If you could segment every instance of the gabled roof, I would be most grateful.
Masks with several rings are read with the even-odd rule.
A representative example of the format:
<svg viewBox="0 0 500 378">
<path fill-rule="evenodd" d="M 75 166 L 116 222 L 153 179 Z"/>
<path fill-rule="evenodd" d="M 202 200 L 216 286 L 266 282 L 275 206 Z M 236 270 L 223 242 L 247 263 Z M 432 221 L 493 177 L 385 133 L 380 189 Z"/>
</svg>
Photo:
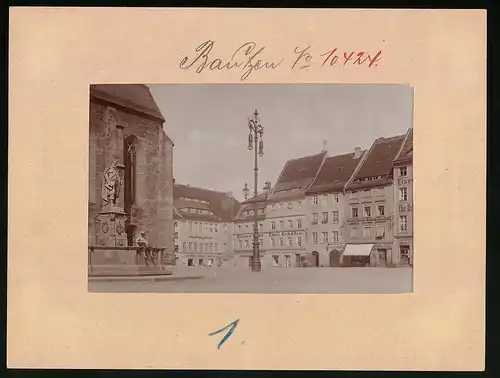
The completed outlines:
<svg viewBox="0 0 500 378">
<path fill-rule="evenodd" d="M 314 180 L 326 155 L 326 152 L 322 152 L 317 154 L 289 160 L 286 162 L 272 193 L 270 199 L 276 198 L 276 194 L 282 191 L 300 190 L 305 191 Z"/>
<path fill-rule="evenodd" d="M 338 155 L 326 158 L 315 180 L 306 192 L 306 194 L 310 194 L 322 192 L 327 192 L 342 191 L 345 185 L 349 180 L 351 176 L 354 172 L 362 157 L 366 150 L 362 150 L 359 157 L 355 158 L 355 153 L 353 153 Z"/>
<path fill-rule="evenodd" d="M 240 207 L 238 213 L 235 218 L 235 221 L 252 221 L 254 218 L 253 213 L 251 214 L 246 213 L 248 210 L 252 211 L 254 208 L 254 196 L 240 203 Z M 256 198 L 257 204 L 257 217 L 259 221 L 265 218 L 265 213 L 260 212 L 263 208 L 265 212 L 267 198 L 271 192 L 272 188 L 263 192 L 257 194 Z"/>
<path fill-rule="evenodd" d="M 348 190 L 355 190 L 357 189 L 390 184 L 392 179 L 392 175 L 393 161 L 400 149 L 406 135 L 399 135 L 388 138 L 378 138 L 372 145 L 363 163 L 353 178 L 352 182 L 348 186 Z"/>
<path fill-rule="evenodd" d="M 394 160 L 394 164 L 395 163 L 411 160 L 413 157 L 413 129 L 411 128 L 408 132 L 403 146 L 401 150 Z"/>
<path fill-rule="evenodd" d="M 96 98 L 115 104 L 122 107 L 128 108 L 155 118 L 162 122 L 166 122 L 154 99 L 148 87 L 142 84 L 98 84 L 90 86 L 90 96 Z"/>
<path fill-rule="evenodd" d="M 237 213 L 240 205 L 238 201 L 228 193 L 193 187 L 188 185 L 174 184 L 174 206 L 176 210 L 175 217 L 191 220 L 222 221 L 231 221 Z M 208 214 L 188 212 L 181 210 L 184 208 L 191 208 L 210 211 L 214 214 Z"/>
</svg>

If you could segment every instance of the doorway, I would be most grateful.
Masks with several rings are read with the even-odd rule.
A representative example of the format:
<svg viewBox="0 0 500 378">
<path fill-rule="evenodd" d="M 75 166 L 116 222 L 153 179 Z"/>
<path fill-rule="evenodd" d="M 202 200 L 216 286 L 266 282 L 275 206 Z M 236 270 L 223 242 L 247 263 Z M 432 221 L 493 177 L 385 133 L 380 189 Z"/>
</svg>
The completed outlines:
<svg viewBox="0 0 500 378">
<path fill-rule="evenodd" d="M 330 253 L 330 267 L 339 267 L 340 265 L 341 251 L 337 250 L 332 250 Z"/>
<path fill-rule="evenodd" d="M 378 252 L 378 265 L 381 266 L 386 266 L 387 260 L 387 250 L 385 249 L 379 249 Z"/>
<path fill-rule="evenodd" d="M 319 267 L 319 256 L 318 252 L 314 251 L 312 254 L 313 258 L 313 266 L 315 267 Z"/>
<path fill-rule="evenodd" d="M 405 245 L 401 245 L 403 246 L 400 246 L 400 264 L 403 265 L 410 265 L 409 252 L 409 246 Z"/>
</svg>

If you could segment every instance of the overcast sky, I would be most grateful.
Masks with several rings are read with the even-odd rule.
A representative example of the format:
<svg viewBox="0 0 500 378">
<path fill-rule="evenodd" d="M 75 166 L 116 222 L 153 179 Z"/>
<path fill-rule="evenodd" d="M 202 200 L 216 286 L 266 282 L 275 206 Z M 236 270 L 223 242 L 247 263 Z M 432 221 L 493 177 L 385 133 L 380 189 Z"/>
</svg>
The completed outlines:
<svg viewBox="0 0 500 378">
<path fill-rule="evenodd" d="M 242 189 L 246 181 L 253 189 L 253 151 L 247 151 L 248 119 L 257 108 L 264 130 L 264 156 L 259 159 L 259 189 L 268 179 L 274 185 L 287 159 L 318 153 L 323 149 L 323 139 L 328 141 L 327 149 L 330 156 L 352 152 L 356 146 L 366 149 L 377 137 L 388 137 L 404 133 L 412 126 L 413 90 L 408 85 L 365 84 L 183 84 L 179 85 L 150 85 L 151 91 L 166 121 L 164 128 L 166 133 L 174 142 L 174 175 L 176 182 L 220 191 L 231 192 L 239 200 L 243 199 Z"/>
</svg>

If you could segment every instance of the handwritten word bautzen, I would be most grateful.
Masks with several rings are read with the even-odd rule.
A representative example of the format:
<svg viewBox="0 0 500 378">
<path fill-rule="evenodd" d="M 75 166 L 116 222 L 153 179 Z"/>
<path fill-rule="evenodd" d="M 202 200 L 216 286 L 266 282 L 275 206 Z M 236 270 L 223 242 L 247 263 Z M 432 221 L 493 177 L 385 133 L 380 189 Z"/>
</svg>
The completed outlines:
<svg viewBox="0 0 500 378">
<path fill-rule="evenodd" d="M 186 70 L 195 65 L 197 73 L 202 73 L 205 69 L 212 70 L 230 70 L 236 68 L 240 69 L 243 73 L 241 77 L 242 81 L 248 78 L 252 72 L 262 69 L 276 69 L 282 63 L 283 59 L 271 62 L 260 59 L 260 55 L 265 51 L 265 47 L 257 48 L 256 42 L 246 42 L 235 50 L 229 60 L 224 60 L 218 57 L 212 58 L 210 54 L 214 46 L 215 41 L 209 40 L 199 45 L 195 50 L 196 55 L 192 57 L 185 56 L 182 60 L 179 66 L 182 69 Z"/>
</svg>

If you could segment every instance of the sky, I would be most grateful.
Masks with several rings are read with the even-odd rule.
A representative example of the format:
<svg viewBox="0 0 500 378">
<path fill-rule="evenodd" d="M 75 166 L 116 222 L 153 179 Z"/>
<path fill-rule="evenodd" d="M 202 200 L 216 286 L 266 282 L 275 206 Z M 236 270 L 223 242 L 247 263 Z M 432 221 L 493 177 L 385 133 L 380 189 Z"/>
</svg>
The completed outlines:
<svg viewBox="0 0 500 378">
<path fill-rule="evenodd" d="M 231 193 L 238 201 L 243 199 L 242 190 L 246 182 L 253 189 L 253 151 L 247 150 L 248 136 L 248 120 L 257 108 L 264 131 L 264 156 L 259 158 L 259 189 L 263 188 L 265 180 L 275 184 L 287 160 L 321 152 L 325 139 L 329 156 L 353 152 L 355 147 L 368 148 L 375 139 L 403 134 L 413 125 L 413 87 L 401 84 L 188 84 L 162 85 L 156 84 L 149 87 L 165 119 L 164 130 L 174 142 L 174 177 L 177 183 Z"/>
</svg>

